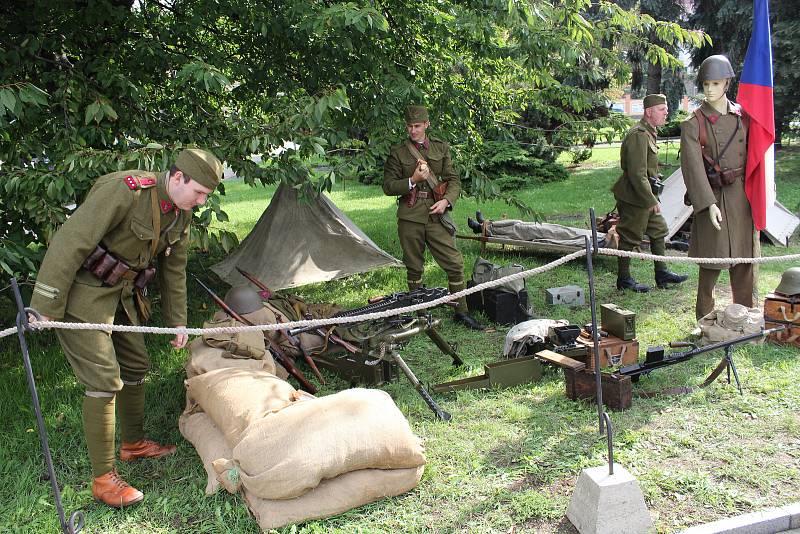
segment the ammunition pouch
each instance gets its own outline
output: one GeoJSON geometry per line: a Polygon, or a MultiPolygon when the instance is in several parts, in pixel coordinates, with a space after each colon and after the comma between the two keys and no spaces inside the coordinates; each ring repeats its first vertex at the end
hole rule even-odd
{"type": "Polygon", "coordinates": [[[149,267],[140,271],[135,271],[131,267],[108,251],[104,246],[98,245],[95,249],[86,259],[83,264],[83,268],[90,272],[108,286],[115,286],[121,279],[132,280],[136,289],[143,292],[148,284],[155,277],[156,267],[149,267]]]}
{"type": "Polygon", "coordinates": [[[706,174],[709,184],[714,189],[718,189],[735,183],[737,179],[744,176],[744,168],[730,169],[724,171],[716,164],[714,164],[713,160],[710,161],[704,157],[704,162],[706,174]]]}
{"type": "Polygon", "coordinates": [[[406,203],[407,207],[411,208],[416,204],[417,198],[419,191],[416,187],[413,187],[410,192],[400,197],[406,203]]]}
{"type": "Polygon", "coordinates": [[[664,184],[662,180],[661,181],[662,175],[660,174],[654,177],[648,175],[648,179],[652,193],[657,198],[659,198],[664,189],[664,184]]]}

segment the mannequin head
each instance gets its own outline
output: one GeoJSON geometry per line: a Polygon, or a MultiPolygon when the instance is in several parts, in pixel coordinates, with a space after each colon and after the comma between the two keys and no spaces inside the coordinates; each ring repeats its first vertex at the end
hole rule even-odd
{"type": "Polygon", "coordinates": [[[721,113],[726,113],[728,101],[726,96],[726,92],[730,85],[730,81],[734,76],[734,72],[728,58],[722,55],[712,55],[705,59],[699,67],[697,81],[701,84],[705,99],[711,106],[721,113]]]}

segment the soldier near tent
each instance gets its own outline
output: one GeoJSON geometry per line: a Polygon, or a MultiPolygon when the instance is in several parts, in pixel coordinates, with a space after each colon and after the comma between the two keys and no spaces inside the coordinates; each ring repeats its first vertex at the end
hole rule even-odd
{"type": "MultiPolygon", "coordinates": [[[[399,196],[397,213],[399,238],[407,271],[408,288],[412,290],[422,286],[425,247],[430,250],[435,260],[446,272],[450,292],[456,292],[465,288],[462,255],[455,245],[455,227],[449,214],[461,192],[461,182],[452,165],[449,145],[444,141],[426,136],[426,131],[430,124],[427,109],[422,106],[408,106],[404,115],[408,139],[392,147],[384,167],[383,191],[386,195],[399,196]]],[[[483,329],[482,325],[469,315],[465,298],[458,300],[454,319],[470,328],[483,329]]]]}
{"type": "MultiPolygon", "coordinates": [[[[698,82],[702,84],[705,99],[701,106],[681,126],[681,167],[687,190],[687,199],[693,209],[694,216],[692,224],[689,257],[753,257],[755,232],[750,205],[745,193],[745,167],[747,155],[747,121],[738,106],[727,99],[726,93],[734,73],[726,56],[716,55],[705,59],[698,70],[698,82]]],[[[695,312],[698,319],[714,310],[713,291],[721,269],[729,269],[734,302],[751,308],[753,304],[753,264],[700,264],[698,289],[695,312]]]]}
{"type": "MultiPolygon", "coordinates": [[[[72,322],[138,325],[149,316],[146,285],[156,275],[159,279],[162,315],[168,327],[186,326],[186,262],[192,208],[203,204],[221,180],[223,166],[213,154],[199,149],[186,149],[181,152],[170,171],[159,173],[137,170],[117,172],[102,176],[94,184],[85,200],[53,237],[38,274],[31,305],[45,319],[72,322]]],[[[144,437],[144,383],[150,362],[142,334],[91,330],[57,330],[57,336],[78,380],[85,388],[82,410],[84,431],[93,474],[92,492],[95,498],[113,507],[127,506],[143,500],[143,494],[120,478],[115,469],[115,404],[121,427],[120,459],[124,461],[165,456],[175,451],[175,445],[161,445],[144,437]]],[[[176,349],[185,346],[188,336],[179,333],[171,343],[176,349]]]]}
{"type": "MultiPolygon", "coordinates": [[[[656,141],[656,128],[665,124],[668,111],[666,97],[661,94],[649,94],[644,99],[644,116],[625,136],[620,151],[620,163],[623,173],[612,188],[620,218],[616,228],[620,239],[619,250],[639,251],[641,242],[645,234],[649,236],[651,253],[663,257],[666,253],[665,238],[668,232],[668,227],[662,215],[659,200],[658,149],[656,141]]],[[[637,292],[646,292],[650,290],[649,286],[637,282],[630,273],[630,258],[618,257],[617,289],[630,289],[637,292]]],[[[655,261],[655,281],[658,287],[664,288],[671,283],[681,283],[687,279],[687,275],[679,275],[668,270],[665,262],[655,261]]]]}

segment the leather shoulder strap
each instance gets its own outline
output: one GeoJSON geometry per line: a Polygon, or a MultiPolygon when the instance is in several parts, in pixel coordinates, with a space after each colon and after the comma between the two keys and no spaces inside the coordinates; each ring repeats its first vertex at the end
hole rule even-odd
{"type": "Polygon", "coordinates": [[[707,141],[706,118],[699,108],[694,110],[694,114],[698,121],[698,127],[699,143],[703,152],[705,152],[705,148],[707,145],[707,141]]]}

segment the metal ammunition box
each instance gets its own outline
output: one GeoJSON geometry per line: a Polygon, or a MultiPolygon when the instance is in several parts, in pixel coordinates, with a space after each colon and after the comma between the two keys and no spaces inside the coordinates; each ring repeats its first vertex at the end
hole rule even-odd
{"type": "Polygon", "coordinates": [[[393,362],[382,360],[373,365],[373,359],[369,358],[369,364],[361,352],[354,354],[344,353],[339,357],[315,356],[314,360],[318,367],[325,368],[334,372],[340,377],[352,385],[378,386],[391,381],[398,375],[397,365],[393,362]]]}
{"type": "Polygon", "coordinates": [[[568,285],[570,286],[565,286],[546,289],[546,303],[553,305],[558,304],[570,306],[580,306],[585,305],[585,298],[583,289],[579,286],[575,285],[568,285]]]}
{"type": "Polygon", "coordinates": [[[635,322],[635,313],[631,311],[623,309],[613,304],[601,304],[601,328],[612,335],[624,340],[631,340],[636,337],[635,322]]]}

